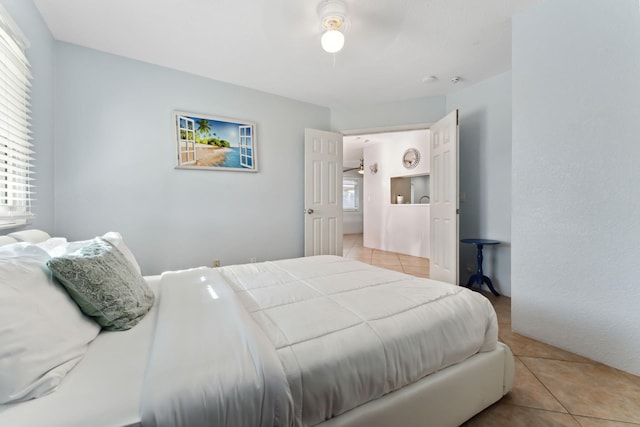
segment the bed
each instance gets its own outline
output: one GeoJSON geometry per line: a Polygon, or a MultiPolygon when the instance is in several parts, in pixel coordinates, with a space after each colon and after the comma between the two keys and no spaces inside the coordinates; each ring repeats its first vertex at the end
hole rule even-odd
{"type": "MultiPolygon", "coordinates": [[[[508,347],[497,341],[497,320],[491,304],[480,294],[461,287],[415,277],[334,256],[321,256],[215,268],[196,268],[143,278],[155,296],[148,312],[130,330],[102,331],[90,342],[77,365],[67,373],[55,390],[38,398],[0,405],[0,426],[63,426],[210,425],[249,426],[268,425],[371,426],[457,426],[501,398],[513,386],[513,357],[508,347]]],[[[118,253],[128,251],[121,240],[118,253]]]]}

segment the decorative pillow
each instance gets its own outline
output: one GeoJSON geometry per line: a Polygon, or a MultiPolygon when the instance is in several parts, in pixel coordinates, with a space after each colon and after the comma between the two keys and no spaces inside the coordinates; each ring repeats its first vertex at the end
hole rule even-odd
{"type": "Polygon", "coordinates": [[[38,243],[42,242],[51,238],[49,234],[44,231],[35,229],[28,230],[24,230],[8,234],[8,236],[13,238],[20,242],[38,243]]]}
{"type": "Polygon", "coordinates": [[[58,257],[51,258],[47,263],[54,275],[63,285],[84,313],[92,317],[106,330],[126,330],[136,325],[150,309],[154,302],[154,294],[140,274],[117,248],[104,239],[98,237],[58,257]]]}
{"type": "Polygon", "coordinates": [[[89,344],[99,333],[100,327],[92,320],[84,316],[63,288],[55,282],[45,264],[50,257],[44,250],[28,243],[18,243],[0,248],[0,404],[23,401],[44,395],[54,390],[66,375],[82,358],[89,344]]]}
{"type": "Polygon", "coordinates": [[[129,248],[125,244],[123,239],[120,233],[116,232],[108,232],[101,237],[109,242],[119,250],[127,259],[132,265],[138,273],[141,273],[141,269],[135,257],[129,248]]]}

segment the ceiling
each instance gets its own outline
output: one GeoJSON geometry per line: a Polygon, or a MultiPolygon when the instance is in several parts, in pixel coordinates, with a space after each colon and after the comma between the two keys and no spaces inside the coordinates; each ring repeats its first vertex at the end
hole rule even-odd
{"type": "Polygon", "coordinates": [[[542,0],[345,0],[348,10],[344,49],[335,55],[324,52],[319,43],[323,32],[317,10],[322,0],[34,0],[55,39],[146,62],[331,108],[346,108],[427,96],[444,95],[511,69],[511,16],[542,0]],[[432,82],[423,82],[425,76],[437,76],[432,82]],[[462,79],[456,85],[450,82],[455,75],[462,79]]]}

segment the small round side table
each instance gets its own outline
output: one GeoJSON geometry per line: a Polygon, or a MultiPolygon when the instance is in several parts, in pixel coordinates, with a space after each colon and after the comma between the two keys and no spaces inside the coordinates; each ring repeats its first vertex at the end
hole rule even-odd
{"type": "Polygon", "coordinates": [[[461,243],[471,244],[475,244],[477,248],[477,270],[475,274],[471,276],[465,287],[470,287],[477,282],[481,291],[482,287],[482,283],[486,283],[492,293],[496,296],[500,296],[493,286],[490,278],[484,275],[482,266],[483,258],[482,250],[484,245],[495,245],[500,244],[500,241],[495,240],[471,238],[469,239],[461,239],[461,243]]]}

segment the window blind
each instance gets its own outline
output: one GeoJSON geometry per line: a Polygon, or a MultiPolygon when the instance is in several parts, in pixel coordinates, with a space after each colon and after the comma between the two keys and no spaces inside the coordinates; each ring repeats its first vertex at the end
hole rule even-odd
{"type": "Polygon", "coordinates": [[[34,216],[31,210],[34,192],[33,162],[35,157],[31,142],[29,98],[31,75],[29,62],[25,54],[28,43],[20,31],[4,9],[0,5],[0,229],[26,223],[28,219],[34,216]]]}

